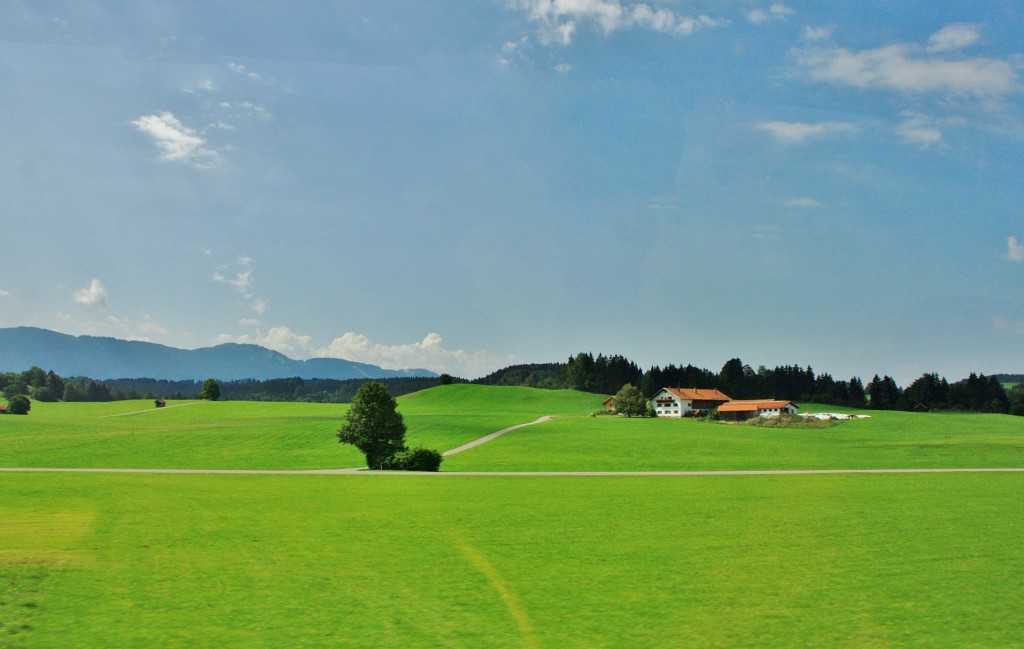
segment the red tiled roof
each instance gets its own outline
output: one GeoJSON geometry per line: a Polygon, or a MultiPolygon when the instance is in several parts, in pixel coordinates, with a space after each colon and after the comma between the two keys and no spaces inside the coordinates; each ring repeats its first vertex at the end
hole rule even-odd
{"type": "Polygon", "coordinates": [[[727,402],[732,399],[717,389],[697,389],[675,388],[668,387],[662,388],[682,400],[719,401],[727,402]]]}
{"type": "Polygon", "coordinates": [[[766,409],[780,409],[792,403],[791,401],[769,400],[742,400],[738,401],[731,401],[718,407],[718,412],[744,412],[761,410],[766,409]]]}

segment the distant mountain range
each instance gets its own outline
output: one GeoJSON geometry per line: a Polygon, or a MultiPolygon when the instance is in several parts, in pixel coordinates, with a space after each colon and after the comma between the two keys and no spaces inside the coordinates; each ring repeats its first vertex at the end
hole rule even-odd
{"type": "Polygon", "coordinates": [[[38,327],[0,328],[0,371],[21,372],[35,366],[55,372],[63,377],[84,376],[96,379],[143,378],[170,380],[201,380],[212,378],[225,381],[245,379],[304,378],[340,379],[415,377],[432,377],[438,374],[425,369],[387,370],[374,365],[340,359],[326,358],[296,360],[260,346],[247,344],[226,344],[192,350],[185,350],[147,342],[122,340],[108,337],[71,336],[38,327]]]}

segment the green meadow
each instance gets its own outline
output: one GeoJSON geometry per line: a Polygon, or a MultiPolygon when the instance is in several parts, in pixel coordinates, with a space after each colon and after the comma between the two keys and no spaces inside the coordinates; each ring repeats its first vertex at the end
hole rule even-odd
{"type": "MultiPolygon", "coordinates": [[[[1024,473],[787,475],[769,476],[570,476],[241,475],[0,473],[0,647],[790,647],[1024,647],[1024,473]]],[[[554,414],[553,421],[521,429],[444,461],[443,471],[1013,467],[1024,466],[1024,419],[987,415],[883,413],[823,429],[764,429],[683,421],[588,417],[600,402],[592,395],[523,389],[447,386],[398,399],[412,442],[446,450],[508,426],[554,414]]],[[[151,410],[152,401],[100,404],[35,404],[29,417],[0,416],[0,466],[304,469],[360,466],[362,457],[334,439],[345,405],[218,402],[151,410]]]]}

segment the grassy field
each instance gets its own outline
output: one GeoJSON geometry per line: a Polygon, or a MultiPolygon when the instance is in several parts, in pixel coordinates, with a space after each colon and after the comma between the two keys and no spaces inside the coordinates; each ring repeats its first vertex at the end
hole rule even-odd
{"type": "MultiPolygon", "coordinates": [[[[588,417],[601,398],[576,392],[462,385],[452,385],[401,397],[398,405],[409,427],[408,444],[448,450],[508,426],[531,421],[542,415],[554,415],[554,421],[516,431],[469,452],[447,458],[441,468],[446,471],[693,470],[850,468],[1019,467],[1024,457],[1024,418],[999,415],[871,412],[871,417],[821,429],[768,429],[685,420],[588,417]]],[[[149,400],[95,404],[34,404],[30,416],[0,418],[0,466],[246,469],[314,469],[362,466],[363,458],[354,448],[338,444],[334,435],[348,406],[324,404],[229,402],[170,402],[168,408],[154,410],[149,400]]]]}
{"type": "Polygon", "coordinates": [[[1024,643],[1023,479],[1018,475],[947,475],[587,478],[325,476],[68,475],[0,474],[0,585],[7,586],[0,603],[0,645],[37,647],[412,646],[491,647],[841,646],[1008,647],[1024,643]]]}
{"type": "Polygon", "coordinates": [[[646,470],[711,470],[1018,467],[1024,465],[1024,418],[998,415],[871,412],[871,418],[841,422],[823,429],[777,429],[676,419],[626,419],[615,417],[566,417],[508,434],[467,454],[447,458],[444,470],[493,471],[646,470]]]}
{"type": "MultiPolygon", "coordinates": [[[[365,460],[353,447],[339,444],[334,434],[342,424],[347,405],[291,403],[231,402],[169,402],[166,408],[154,410],[152,401],[126,401],[105,403],[35,403],[29,416],[0,418],[0,466],[243,469],[309,469],[363,466],[365,460]]],[[[508,426],[534,420],[541,415],[575,416],[584,414],[595,397],[570,391],[552,391],[460,385],[454,385],[401,397],[399,409],[408,424],[408,444],[448,450],[508,426]]]]}
{"type": "MultiPolygon", "coordinates": [[[[837,646],[842,647],[1023,647],[1024,639],[1024,474],[819,475],[672,477],[544,477],[340,475],[169,475],[0,473],[0,647],[623,647],[837,646]]],[[[509,425],[555,414],[554,421],[516,431],[444,462],[445,470],[581,470],[1022,466],[1024,419],[995,416],[887,413],[821,430],[787,430],[586,416],[597,405],[593,395],[477,386],[448,386],[399,399],[412,443],[448,449],[509,425]]],[[[152,403],[35,404],[29,417],[0,416],[0,466],[85,466],[214,468],[311,468],[358,466],[362,458],[333,437],[346,407],[314,404],[206,403],[109,418],[152,407],[152,403]]]]}

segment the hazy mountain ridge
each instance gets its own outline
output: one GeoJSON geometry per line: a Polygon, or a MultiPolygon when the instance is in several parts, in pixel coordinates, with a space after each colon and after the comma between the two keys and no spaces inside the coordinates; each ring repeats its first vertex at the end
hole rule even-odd
{"type": "Polygon", "coordinates": [[[212,377],[220,380],[300,378],[344,379],[437,376],[434,372],[424,369],[387,370],[374,365],[340,359],[320,358],[305,360],[292,359],[278,352],[255,345],[230,343],[192,350],[180,349],[154,343],[93,336],[75,336],[35,327],[0,328],[0,371],[21,372],[35,365],[63,376],[88,376],[95,379],[146,378],[173,380],[199,380],[212,377]]]}

